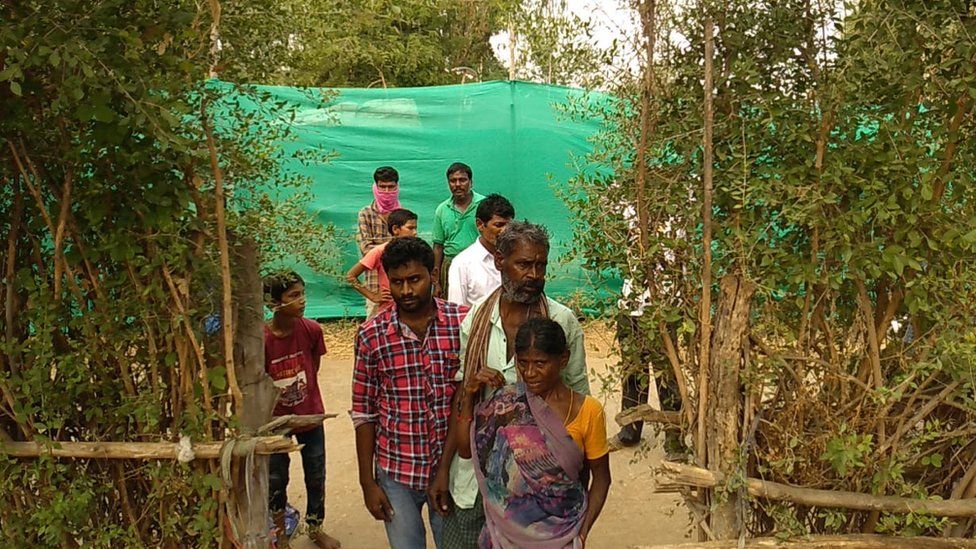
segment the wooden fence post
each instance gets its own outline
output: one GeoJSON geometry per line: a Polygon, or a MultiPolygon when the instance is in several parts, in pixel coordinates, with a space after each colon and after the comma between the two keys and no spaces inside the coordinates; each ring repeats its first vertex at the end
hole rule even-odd
{"type": "MultiPolygon", "coordinates": [[[[748,340],[751,301],[755,291],[755,284],[738,274],[724,276],[720,283],[720,293],[715,317],[709,365],[708,407],[706,413],[707,442],[706,463],[708,471],[724,475],[726,479],[745,474],[741,472],[740,453],[740,442],[743,395],[741,388],[740,372],[745,359],[748,340]]],[[[738,491],[731,490],[718,497],[712,492],[711,499],[710,529],[717,539],[736,539],[743,531],[743,523],[737,509],[740,504],[738,491]]]]}
{"type": "MultiPolygon", "coordinates": [[[[235,326],[234,343],[234,360],[244,404],[238,412],[238,419],[245,434],[255,435],[259,428],[270,421],[278,392],[264,370],[263,301],[263,287],[259,272],[256,244],[252,241],[236,241],[233,257],[235,326]]],[[[232,480],[231,500],[238,512],[229,514],[235,523],[238,539],[243,548],[265,549],[270,546],[269,517],[268,455],[252,455],[232,458],[231,476],[232,480]]]]}

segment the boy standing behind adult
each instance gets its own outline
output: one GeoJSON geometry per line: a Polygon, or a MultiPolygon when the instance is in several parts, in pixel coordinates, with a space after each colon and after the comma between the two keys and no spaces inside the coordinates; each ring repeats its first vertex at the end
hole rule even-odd
{"type": "Polygon", "coordinates": [[[476,208],[484,197],[472,190],[473,176],[471,167],[461,162],[456,162],[448,167],[446,175],[451,196],[437,206],[434,215],[432,234],[434,258],[434,268],[432,272],[436,286],[435,296],[447,298],[448,294],[450,264],[456,255],[473,243],[479,236],[475,220],[476,208]]]}
{"type": "MultiPolygon", "coordinates": [[[[358,219],[357,242],[361,256],[365,256],[372,249],[391,240],[392,236],[388,233],[387,218],[392,211],[400,208],[399,195],[399,176],[397,170],[389,166],[384,166],[376,169],[373,175],[374,182],[372,189],[374,200],[359,211],[358,219]]],[[[371,292],[379,292],[378,272],[368,271],[365,278],[365,286],[371,292]]],[[[377,307],[376,303],[367,298],[365,302],[366,318],[372,317],[377,307]]]]}
{"type": "MultiPolygon", "coordinates": [[[[277,388],[282,390],[272,416],[324,414],[324,408],[317,378],[321,358],[326,352],[321,326],[313,320],[304,318],[305,301],[305,285],[303,279],[293,271],[267,277],[264,282],[264,293],[275,315],[264,329],[265,357],[265,369],[277,388]]],[[[325,451],[324,428],[320,424],[292,432],[298,443],[302,445],[301,456],[307,495],[306,521],[309,527],[309,536],[317,546],[326,549],[338,549],[342,544],[322,530],[325,508],[325,451]]],[[[270,507],[278,535],[278,548],[289,547],[284,522],[290,461],[289,454],[272,454],[269,459],[269,477],[270,507]]]]}
{"type": "MultiPolygon", "coordinates": [[[[352,287],[369,301],[378,306],[387,305],[391,300],[389,282],[381,262],[382,254],[389,241],[372,249],[355,264],[346,274],[346,280],[352,287]],[[372,291],[359,282],[359,277],[364,271],[368,275],[375,272],[378,276],[378,291],[372,291]]],[[[417,237],[417,215],[410,210],[398,209],[390,213],[387,218],[387,222],[390,234],[395,238],[408,236],[417,237]]],[[[373,316],[369,315],[367,320],[373,316]]]]}

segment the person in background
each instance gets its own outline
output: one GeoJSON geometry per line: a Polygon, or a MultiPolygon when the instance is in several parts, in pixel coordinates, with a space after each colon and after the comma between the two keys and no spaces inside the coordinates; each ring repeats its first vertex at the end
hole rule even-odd
{"type": "MultiPolygon", "coordinates": [[[[304,318],[305,302],[305,285],[303,279],[293,271],[265,277],[264,291],[267,302],[274,313],[264,330],[265,370],[281,391],[272,416],[324,414],[324,407],[317,379],[321,358],[326,352],[322,328],[316,321],[304,318]]],[[[324,532],[326,462],[324,430],[322,423],[294,431],[293,435],[302,448],[300,452],[307,495],[306,521],[309,527],[309,536],[319,548],[338,549],[342,544],[324,532]]],[[[269,477],[270,507],[277,532],[279,548],[289,546],[285,530],[285,513],[290,460],[288,453],[274,454],[269,457],[269,477]]]]}
{"type": "MultiPolygon", "coordinates": [[[[351,415],[355,428],[359,478],[365,505],[374,518],[384,521],[389,543],[393,549],[426,548],[426,533],[421,512],[427,500],[426,492],[444,447],[455,385],[453,381],[460,367],[460,325],[468,308],[434,298],[432,272],[434,260],[432,248],[420,238],[404,237],[393,240],[382,254],[382,263],[388,277],[394,306],[384,308],[374,317],[361,325],[356,336],[351,415]]],[[[440,548],[442,516],[430,512],[429,522],[435,542],[440,548]]]]}
{"type": "MultiPolygon", "coordinates": [[[[574,313],[567,307],[547,297],[544,292],[549,249],[549,236],[544,227],[527,222],[513,221],[496,239],[495,264],[501,274],[501,286],[472,308],[461,326],[462,368],[454,380],[461,383],[483,370],[489,371],[498,386],[516,382],[518,378],[514,357],[516,334],[523,322],[535,317],[550,318],[559,324],[565,332],[569,351],[567,366],[560,371],[566,385],[581,394],[590,394],[586,370],[583,331],[574,313]]],[[[442,549],[464,549],[477,547],[479,535],[484,525],[485,517],[471,460],[456,456],[458,430],[470,427],[458,422],[458,402],[454,403],[447,443],[430,490],[430,498],[437,512],[446,515],[442,549]]]]}
{"type": "MultiPolygon", "coordinates": [[[[381,259],[382,254],[389,241],[375,247],[370,251],[346,273],[346,281],[357,291],[374,304],[381,306],[390,302],[389,281],[382,266],[381,259]],[[359,276],[364,272],[376,272],[378,281],[378,291],[372,291],[359,282],[359,276]]],[[[389,232],[393,237],[417,236],[417,215],[410,210],[398,209],[391,212],[387,217],[387,224],[389,232]]],[[[373,308],[374,315],[377,309],[373,308]]]]}
{"type": "Polygon", "coordinates": [[[611,482],[604,410],[598,400],[567,387],[561,375],[570,358],[563,328],[548,318],[533,318],[522,324],[517,333],[514,345],[520,382],[501,387],[476,408],[474,402],[487,388],[499,386],[499,373],[485,368],[465,381],[461,396],[460,425],[473,424],[472,429],[458,429],[458,452],[462,458],[472,458],[486,519],[479,541],[481,548],[533,547],[558,549],[583,546],[606,501],[611,482]]]}
{"type": "Polygon", "coordinates": [[[498,236],[508,225],[515,216],[514,207],[506,198],[498,194],[489,194],[479,204],[476,211],[476,227],[480,236],[473,243],[458,254],[450,264],[447,300],[464,305],[471,306],[485,297],[501,285],[501,276],[494,261],[495,243],[498,236]]]}
{"type": "MultiPolygon", "coordinates": [[[[620,348],[622,371],[622,412],[647,402],[652,383],[656,384],[661,411],[680,411],[682,403],[674,373],[656,331],[650,327],[642,324],[645,308],[651,305],[651,293],[646,289],[638,295],[631,280],[625,279],[622,287],[621,298],[618,302],[619,312],[616,319],[616,335],[620,348]]],[[[677,432],[669,429],[665,431],[665,453],[667,461],[685,461],[688,456],[688,450],[677,432]]],[[[643,422],[639,421],[622,427],[611,444],[628,447],[637,445],[641,441],[643,422]]],[[[673,338],[676,331],[672,325],[670,329],[673,338]]]]}
{"type": "MultiPolygon", "coordinates": [[[[358,219],[357,242],[361,256],[365,256],[372,249],[388,241],[393,237],[388,232],[387,216],[393,211],[400,208],[399,195],[399,174],[393,167],[385,166],[376,169],[373,175],[374,182],[372,189],[374,200],[359,211],[358,219]]],[[[368,271],[365,277],[365,288],[371,292],[379,292],[378,272],[368,271]]],[[[365,301],[366,317],[370,318],[375,314],[376,304],[367,297],[365,301]]]]}
{"type": "Polygon", "coordinates": [[[432,237],[435,261],[433,272],[437,286],[435,296],[444,297],[448,296],[449,285],[448,276],[450,265],[455,256],[474,242],[479,237],[474,219],[477,206],[484,197],[472,190],[473,178],[472,169],[464,163],[456,162],[448,167],[446,175],[451,196],[436,207],[434,214],[432,237]]]}

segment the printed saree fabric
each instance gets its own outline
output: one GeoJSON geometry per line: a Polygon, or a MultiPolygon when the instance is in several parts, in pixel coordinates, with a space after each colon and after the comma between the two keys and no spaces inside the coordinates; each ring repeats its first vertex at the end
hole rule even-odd
{"type": "Polygon", "coordinates": [[[482,548],[515,549],[561,549],[581,546],[578,536],[587,509],[586,492],[580,477],[585,456],[568,434],[561,420],[541,398],[527,391],[522,383],[505,386],[477,407],[471,428],[472,458],[484,504],[486,521],[479,543],[482,548]]]}

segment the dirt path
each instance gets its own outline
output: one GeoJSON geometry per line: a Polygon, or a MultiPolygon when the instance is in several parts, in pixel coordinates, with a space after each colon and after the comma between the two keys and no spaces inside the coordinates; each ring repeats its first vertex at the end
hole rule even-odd
{"type": "MultiPolygon", "coordinates": [[[[331,328],[326,325],[328,353],[322,364],[319,381],[327,411],[341,413],[340,417],[326,422],[327,468],[326,522],[328,532],[342,541],[344,549],[370,549],[388,547],[384,527],[369,515],[362,502],[357,475],[354,435],[351,422],[346,413],[351,406],[352,334],[349,328],[331,328]]],[[[652,494],[653,481],[651,470],[661,459],[662,453],[651,429],[644,428],[645,450],[624,449],[611,454],[612,485],[606,506],[589,539],[588,547],[596,549],[624,548],[640,544],[671,543],[689,539],[687,513],[676,496],[652,494]]],[[[591,383],[594,393],[603,400],[609,422],[619,410],[619,390],[601,392],[600,375],[618,361],[612,343],[612,333],[598,324],[587,326],[587,349],[591,383]]],[[[294,453],[290,470],[289,501],[305,515],[305,496],[299,456],[294,453]]],[[[314,547],[307,537],[301,535],[293,539],[292,546],[301,549],[314,547]]],[[[608,425],[608,434],[616,434],[616,425],[608,425]]]]}

